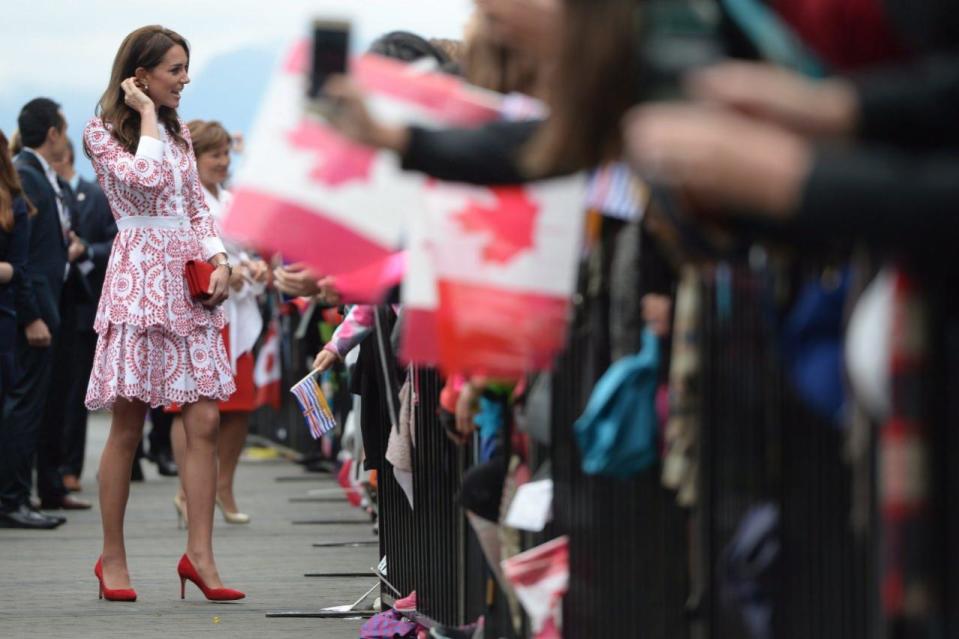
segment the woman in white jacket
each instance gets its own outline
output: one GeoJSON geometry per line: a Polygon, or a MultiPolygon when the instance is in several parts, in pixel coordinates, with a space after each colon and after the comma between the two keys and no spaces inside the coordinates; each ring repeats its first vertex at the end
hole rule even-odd
{"type": "MultiPolygon", "coordinates": [[[[252,258],[243,248],[225,241],[230,262],[236,265],[230,280],[230,297],[222,306],[228,322],[223,332],[237,390],[228,400],[219,402],[220,418],[220,432],[216,502],[227,523],[244,524],[250,521],[249,515],[239,512],[233,491],[234,476],[247,436],[249,415],[255,408],[254,362],[252,350],[263,328],[263,323],[256,297],[262,292],[270,270],[264,261],[252,258]]],[[[222,187],[229,174],[231,151],[234,142],[231,136],[219,122],[195,120],[188,123],[205,201],[215,221],[219,221],[231,199],[231,193],[222,187]]],[[[182,419],[176,418],[172,432],[173,452],[178,457],[186,442],[182,419]]],[[[180,522],[188,518],[182,484],[174,500],[180,522]]]]}

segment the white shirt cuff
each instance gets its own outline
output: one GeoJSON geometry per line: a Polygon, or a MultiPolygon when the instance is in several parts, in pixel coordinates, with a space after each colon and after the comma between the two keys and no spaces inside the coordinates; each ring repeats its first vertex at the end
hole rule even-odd
{"type": "Polygon", "coordinates": [[[152,137],[141,135],[135,157],[149,159],[160,162],[163,158],[164,143],[160,140],[152,137]]]}
{"type": "Polygon", "coordinates": [[[226,253],[226,251],[222,241],[217,237],[209,237],[200,241],[204,252],[204,259],[208,260],[219,253],[226,253]]]}

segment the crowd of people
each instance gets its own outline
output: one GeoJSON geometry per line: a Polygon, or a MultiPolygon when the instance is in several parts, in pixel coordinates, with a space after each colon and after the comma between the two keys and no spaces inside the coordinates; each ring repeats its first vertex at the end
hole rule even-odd
{"type": "MultiPolygon", "coordinates": [[[[640,393],[636,406],[656,422],[651,445],[633,474],[656,459],[683,506],[696,503],[694,426],[696,339],[701,287],[720,265],[747,265],[777,281],[776,306],[794,343],[781,354],[786,376],[813,413],[871,439],[890,466],[874,476],[892,546],[884,549],[882,570],[890,573],[911,537],[889,532],[947,525],[940,511],[923,507],[935,495],[927,480],[943,468],[940,419],[957,413],[951,387],[958,365],[954,207],[959,200],[959,31],[955,13],[938,0],[776,1],[769,6],[701,0],[476,0],[475,13],[461,40],[429,40],[407,32],[387,33],[370,47],[374,54],[420,64],[508,96],[501,119],[478,127],[431,129],[378,121],[350,76],[335,76],[325,88],[331,126],[358,143],[397,154],[404,168],[442,180],[500,187],[587,171],[590,177],[580,293],[592,297],[603,286],[609,306],[593,318],[604,343],[593,363],[596,379],[658,344],[655,377],[663,393],[640,393]],[[834,355],[819,357],[812,335],[835,338],[834,355]],[[804,320],[790,313],[802,302],[817,306],[804,320]]],[[[176,113],[189,78],[189,47],[183,36],[162,27],[143,27],[124,39],[96,116],[85,126],[82,147],[94,163],[99,185],[77,176],[67,123],[56,101],[37,97],[22,108],[13,145],[0,136],[0,526],[51,530],[66,522],[55,512],[92,507],[75,496],[83,470],[87,410],[112,409],[112,425],[98,474],[105,544],[96,574],[107,599],[135,600],[123,545],[123,517],[148,411],[153,425],[149,454],[163,473],[181,475],[175,506],[190,532],[178,570],[213,600],[244,597],[220,582],[211,550],[214,503],[230,523],[246,523],[231,486],[255,404],[252,357],[265,328],[260,303],[267,286],[331,309],[341,307],[335,278],[300,265],[271,265],[252,248],[221,241],[216,222],[227,205],[232,135],[214,120],[183,123],[176,113]],[[191,291],[184,273],[195,262],[210,263],[202,291],[191,291]],[[35,470],[39,503],[30,501],[35,470]]],[[[528,448],[538,370],[514,379],[492,378],[481,371],[443,371],[445,386],[437,410],[452,441],[479,444],[479,463],[464,477],[460,500],[494,576],[505,592],[500,504],[504,485],[528,448]]],[[[403,319],[396,288],[378,305],[353,305],[313,362],[314,371],[345,370],[359,402],[379,402],[384,390],[369,336],[403,319]]],[[[922,568],[896,576],[898,587],[885,590],[884,614],[921,625],[950,608],[949,576],[924,558],[922,568]]],[[[368,472],[409,467],[409,458],[378,411],[361,412],[358,454],[368,472]]],[[[399,420],[409,419],[412,374],[397,361],[399,420]]],[[[593,399],[607,402],[611,386],[638,394],[637,388],[603,377],[593,399]]],[[[622,411],[615,428],[636,427],[622,411]]]]}

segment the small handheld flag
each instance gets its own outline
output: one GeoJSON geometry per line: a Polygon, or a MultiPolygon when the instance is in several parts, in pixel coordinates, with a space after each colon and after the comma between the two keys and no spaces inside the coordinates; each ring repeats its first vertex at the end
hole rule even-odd
{"type": "Polygon", "coordinates": [[[318,439],[335,428],[336,422],[331,410],[321,388],[319,374],[315,371],[311,371],[308,375],[294,385],[290,391],[296,399],[303,413],[304,417],[314,439],[318,439]]]}

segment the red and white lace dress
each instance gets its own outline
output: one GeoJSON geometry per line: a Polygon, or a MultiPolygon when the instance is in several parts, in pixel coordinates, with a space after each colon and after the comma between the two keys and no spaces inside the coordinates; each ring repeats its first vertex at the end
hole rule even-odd
{"type": "Polygon", "coordinates": [[[119,230],[113,245],[94,326],[99,338],[85,403],[89,409],[111,408],[117,397],[143,401],[153,407],[175,403],[188,404],[203,398],[225,400],[236,390],[230,364],[220,333],[225,321],[222,309],[208,309],[190,298],[184,275],[185,261],[207,259],[225,250],[216,232],[201,189],[189,131],[181,121],[180,131],[190,148],[183,147],[160,125],[160,139],[142,136],[135,155],[124,149],[97,117],[87,124],[83,136],[100,184],[109,201],[119,230]]]}

